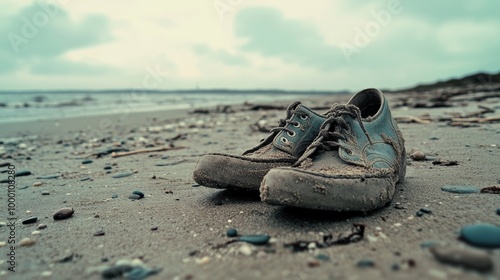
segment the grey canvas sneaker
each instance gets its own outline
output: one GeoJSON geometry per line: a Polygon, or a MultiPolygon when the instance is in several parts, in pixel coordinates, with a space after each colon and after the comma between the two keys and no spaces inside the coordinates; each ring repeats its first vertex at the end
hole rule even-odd
{"type": "Polygon", "coordinates": [[[279,121],[278,127],[272,129],[270,134],[255,147],[244,152],[242,156],[232,155],[220,153],[214,153],[205,155],[200,158],[193,173],[193,179],[201,185],[214,188],[243,189],[259,190],[262,179],[268,171],[272,168],[283,166],[290,166],[298,160],[298,159],[317,136],[320,127],[326,118],[314,112],[297,101],[288,106],[286,118],[279,121]]]}
{"type": "Polygon", "coordinates": [[[318,136],[299,159],[292,167],[283,167],[272,169],[263,179],[260,190],[262,201],[270,204],[315,209],[320,209],[340,211],[367,211],[379,208],[392,200],[397,182],[401,182],[404,178],[406,170],[406,155],[403,137],[395,121],[391,115],[388,104],[382,93],[376,89],[366,89],[354,95],[346,105],[335,104],[329,112],[328,118],[322,126],[318,136]]]}

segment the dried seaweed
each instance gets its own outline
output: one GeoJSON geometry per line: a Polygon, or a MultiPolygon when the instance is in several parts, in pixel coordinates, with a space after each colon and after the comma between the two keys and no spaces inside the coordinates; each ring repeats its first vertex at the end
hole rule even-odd
{"type": "Polygon", "coordinates": [[[300,252],[308,250],[308,245],[312,243],[316,245],[316,248],[325,248],[330,247],[336,245],[346,245],[351,243],[355,243],[361,241],[364,237],[365,225],[361,224],[353,224],[353,228],[352,228],[351,232],[346,235],[340,234],[334,239],[333,234],[330,234],[323,236],[323,241],[298,241],[290,243],[284,244],[285,247],[292,249],[293,252],[300,252]]]}
{"type": "Polygon", "coordinates": [[[483,188],[480,190],[480,193],[495,194],[500,194],[500,187],[494,186],[491,186],[483,188]]]}
{"type": "Polygon", "coordinates": [[[458,162],[454,160],[436,160],[432,162],[434,164],[432,165],[447,166],[454,166],[458,165],[458,162]]]}

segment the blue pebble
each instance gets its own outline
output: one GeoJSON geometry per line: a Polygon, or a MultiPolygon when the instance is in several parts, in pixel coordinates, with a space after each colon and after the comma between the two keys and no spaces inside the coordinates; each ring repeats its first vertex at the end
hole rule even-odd
{"type": "Polygon", "coordinates": [[[140,198],[144,198],[144,193],[138,190],[134,190],[132,193],[139,196],[140,198]]]}
{"type": "Polygon", "coordinates": [[[231,229],[228,229],[226,233],[228,237],[236,237],[237,235],[237,230],[233,228],[229,228],[231,229]]]}
{"type": "Polygon", "coordinates": [[[468,225],[463,227],[460,232],[460,238],[464,241],[470,245],[483,248],[500,248],[500,227],[492,224],[476,224],[474,225],[468,225]]]}
{"type": "Polygon", "coordinates": [[[374,267],[375,265],[374,261],[370,259],[362,259],[358,261],[357,264],[358,267],[374,267]]]}
{"type": "Polygon", "coordinates": [[[450,185],[446,185],[440,188],[443,191],[454,193],[466,194],[473,193],[477,193],[479,192],[479,188],[474,186],[466,186],[450,185]]]}
{"type": "Polygon", "coordinates": [[[118,195],[116,194],[112,194],[111,198],[116,199],[114,198],[118,198],[118,195]]]}
{"type": "Polygon", "coordinates": [[[84,164],[89,164],[93,162],[93,160],[89,159],[85,159],[84,161],[83,159],[81,163],[84,164]]]}
{"type": "Polygon", "coordinates": [[[264,245],[268,243],[270,239],[270,236],[268,235],[246,235],[238,238],[239,241],[241,241],[249,243],[255,245],[264,245]]]}
{"type": "Polygon", "coordinates": [[[133,172],[120,172],[122,173],[117,173],[112,176],[112,178],[121,178],[130,176],[134,174],[133,172]]]}

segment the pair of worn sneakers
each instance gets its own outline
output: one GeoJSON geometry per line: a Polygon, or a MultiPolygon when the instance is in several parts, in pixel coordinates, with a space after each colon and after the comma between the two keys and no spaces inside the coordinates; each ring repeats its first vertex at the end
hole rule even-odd
{"type": "Polygon", "coordinates": [[[272,129],[269,136],[261,141],[257,146],[245,152],[240,156],[218,153],[207,154],[200,158],[194,170],[193,177],[196,182],[207,187],[233,189],[260,190],[261,200],[269,204],[314,209],[341,211],[369,211],[382,207],[392,200],[395,190],[395,184],[403,181],[406,170],[406,155],[403,136],[391,114],[387,101],[382,93],[376,89],[366,89],[357,93],[344,105],[335,103],[325,114],[318,114],[298,102],[292,103],[287,109],[286,118],[279,121],[278,127],[272,129]]]}

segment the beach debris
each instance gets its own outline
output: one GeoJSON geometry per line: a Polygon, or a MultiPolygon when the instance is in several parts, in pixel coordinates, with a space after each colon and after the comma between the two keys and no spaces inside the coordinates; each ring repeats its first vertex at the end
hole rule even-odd
{"type": "Polygon", "coordinates": [[[489,117],[484,117],[460,118],[453,118],[451,119],[451,123],[455,124],[466,123],[487,123],[500,122],[500,116],[491,116],[489,117]]]}
{"type": "Polygon", "coordinates": [[[495,194],[500,194],[500,187],[496,186],[491,186],[483,188],[480,191],[480,193],[495,194]]]}
{"type": "Polygon", "coordinates": [[[134,174],[134,172],[130,171],[126,171],[124,172],[120,172],[113,175],[112,174],[112,178],[122,178],[130,176],[134,174]]]}
{"type": "Polygon", "coordinates": [[[166,147],[160,147],[141,149],[132,151],[124,152],[113,152],[111,155],[113,158],[126,156],[138,154],[142,153],[146,153],[164,151],[174,150],[183,149],[187,147],[181,146],[168,146],[166,147]]]}
{"type": "Polygon", "coordinates": [[[98,158],[109,154],[123,152],[128,152],[129,150],[127,149],[115,146],[110,146],[112,147],[105,147],[100,149],[92,154],[92,156],[94,156],[98,158]]]}
{"type": "Polygon", "coordinates": [[[34,217],[30,217],[26,219],[25,218],[22,222],[22,224],[30,224],[34,223],[38,221],[38,219],[35,215],[34,217]]]}
{"type": "Polygon", "coordinates": [[[73,216],[74,212],[75,212],[73,208],[68,207],[64,207],[56,211],[53,215],[54,220],[61,220],[69,218],[72,216],[73,216]]]}
{"type": "Polygon", "coordinates": [[[184,159],[180,160],[179,160],[171,162],[161,162],[155,163],[155,166],[169,166],[176,165],[187,161],[184,159]]]}
{"type": "Polygon", "coordinates": [[[36,177],[36,179],[56,179],[62,176],[62,174],[58,173],[54,173],[56,174],[52,174],[44,175],[36,177]]]}
{"type": "Polygon", "coordinates": [[[474,246],[482,248],[500,248],[500,227],[496,225],[490,224],[475,224],[461,227],[459,238],[468,244],[474,246]]]}
{"type": "Polygon", "coordinates": [[[442,189],[440,190],[452,193],[467,194],[473,193],[477,193],[479,192],[479,188],[475,186],[469,186],[451,185],[446,185],[440,188],[442,189]]]}
{"type": "Polygon", "coordinates": [[[38,224],[37,227],[37,229],[45,229],[47,226],[46,225],[41,223],[42,224],[38,224]]]}
{"type": "Polygon", "coordinates": [[[409,154],[412,159],[416,161],[420,161],[425,160],[426,156],[424,152],[423,152],[418,149],[412,149],[409,154]]]}
{"type": "Polygon", "coordinates": [[[476,270],[482,272],[486,272],[491,271],[493,267],[493,263],[491,257],[485,252],[480,251],[476,250],[436,246],[429,249],[432,254],[433,254],[436,259],[443,263],[461,266],[467,268],[476,270]]]}
{"type": "Polygon", "coordinates": [[[375,262],[371,259],[366,258],[364,259],[359,260],[356,264],[358,267],[373,267],[375,266],[375,262]]]}
{"type": "Polygon", "coordinates": [[[35,182],[31,185],[34,187],[38,187],[42,186],[42,182],[36,181],[38,182],[35,182]]]}
{"type": "Polygon", "coordinates": [[[21,246],[31,246],[35,244],[37,242],[33,239],[29,238],[24,238],[18,243],[20,247],[21,246]]]}
{"type": "Polygon", "coordinates": [[[350,232],[343,234],[339,234],[335,239],[332,234],[328,234],[323,236],[323,241],[299,241],[288,243],[283,245],[287,248],[291,248],[293,252],[300,252],[308,250],[308,245],[311,243],[315,243],[317,248],[325,248],[336,245],[346,245],[351,243],[355,243],[361,241],[364,237],[365,225],[361,224],[354,224],[350,232]]]}
{"type": "Polygon", "coordinates": [[[434,165],[445,166],[454,166],[458,165],[458,162],[454,160],[443,160],[437,159],[439,160],[435,160],[431,163],[434,165]]]}
{"type": "Polygon", "coordinates": [[[425,115],[423,116],[418,117],[416,116],[400,116],[393,118],[399,123],[411,123],[428,124],[432,122],[432,121],[429,115],[425,115]]]}
{"type": "Polygon", "coordinates": [[[89,159],[85,159],[81,161],[81,164],[89,164],[93,163],[93,160],[89,159]]]}

